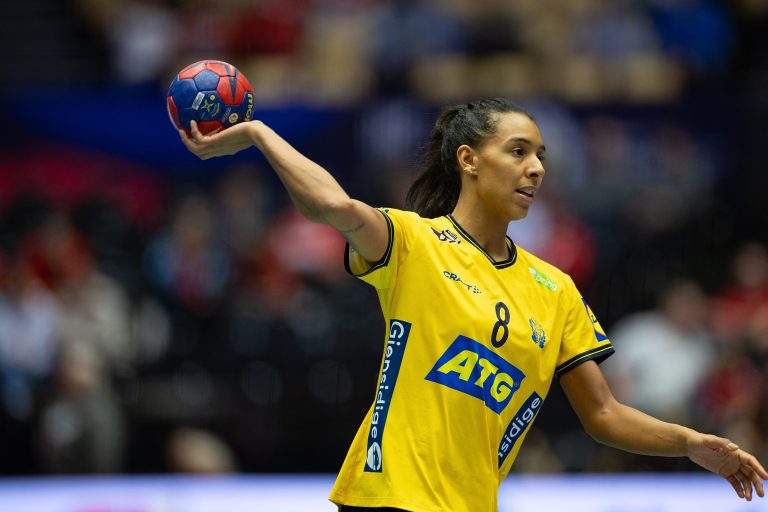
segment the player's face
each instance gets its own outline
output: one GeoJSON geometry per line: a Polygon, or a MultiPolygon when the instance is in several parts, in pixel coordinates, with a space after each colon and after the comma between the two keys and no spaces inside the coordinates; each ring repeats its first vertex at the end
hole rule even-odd
{"type": "Polygon", "coordinates": [[[537,124],[526,115],[518,113],[497,114],[497,123],[495,133],[486,138],[475,152],[475,162],[477,182],[477,191],[483,204],[508,220],[517,220],[525,217],[542,182],[545,171],[542,163],[545,150],[537,124]]]}

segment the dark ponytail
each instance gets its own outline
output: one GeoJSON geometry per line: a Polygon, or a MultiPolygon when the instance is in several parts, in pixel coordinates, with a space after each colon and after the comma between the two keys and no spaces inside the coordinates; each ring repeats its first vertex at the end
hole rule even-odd
{"type": "Polygon", "coordinates": [[[494,133],[497,124],[493,114],[512,112],[524,114],[532,119],[530,113],[512,101],[502,98],[491,98],[445,108],[436,120],[425,155],[422,169],[406,195],[406,202],[409,208],[423,217],[432,218],[451,213],[455,207],[461,190],[461,183],[456,157],[457,150],[463,143],[475,148],[485,139],[494,133]]]}

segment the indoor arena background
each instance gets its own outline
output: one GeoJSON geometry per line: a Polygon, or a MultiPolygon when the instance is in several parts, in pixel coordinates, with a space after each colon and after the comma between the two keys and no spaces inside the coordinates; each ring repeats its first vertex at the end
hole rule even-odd
{"type": "MultiPolygon", "coordinates": [[[[611,338],[617,353],[602,365],[619,399],[661,418],[729,437],[766,463],[768,443],[768,3],[760,0],[260,0],[3,0],[0,17],[0,510],[10,512],[199,512],[215,510],[334,510],[326,498],[354,433],[372,400],[381,355],[383,324],[374,291],[342,271],[343,240],[334,230],[301,219],[258,151],[202,162],[186,151],[166,115],[165,94],[174,73],[193,60],[228,60],[248,76],[255,90],[256,116],[334,174],[350,194],[374,205],[400,207],[436,113],[442,105],[485,96],[512,96],[531,110],[541,128],[548,152],[546,185],[527,219],[510,227],[515,242],[570,273],[611,338]]],[[[587,438],[556,383],[500,495],[500,510],[713,510],[758,510],[764,503],[742,504],[727,482],[706,475],[687,460],[634,456],[598,445],[587,438]]]]}

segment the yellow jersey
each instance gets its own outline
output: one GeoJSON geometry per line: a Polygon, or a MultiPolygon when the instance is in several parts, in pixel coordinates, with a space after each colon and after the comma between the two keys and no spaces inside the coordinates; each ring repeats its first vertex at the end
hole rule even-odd
{"type": "Polygon", "coordinates": [[[495,262],[450,215],[429,220],[411,212],[382,208],[389,227],[389,245],[383,258],[372,265],[351,249],[346,252],[345,265],[348,271],[376,288],[387,327],[381,367],[374,401],[355,437],[329,498],[333,503],[363,507],[393,507],[415,512],[496,512],[498,486],[506,476],[548,392],[552,379],[588,360],[601,361],[613,352],[613,347],[569,276],[509,242],[510,258],[495,262]]]}

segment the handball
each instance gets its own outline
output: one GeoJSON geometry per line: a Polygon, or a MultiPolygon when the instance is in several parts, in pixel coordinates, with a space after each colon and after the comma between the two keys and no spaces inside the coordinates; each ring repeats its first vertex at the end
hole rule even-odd
{"type": "Polygon", "coordinates": [[[204,60],[193,63],[182,69],[174,78],[169,88],[167,99],[167,109],[171,121],[177,129],[183,129],[190,137],[191,121],[196,120],[200,131],[205,134],[221,129],[225,129],[237,123],[252,120],[254,97],[250,82],[237,68],[228,63],[216,60],[204,60]]]}

